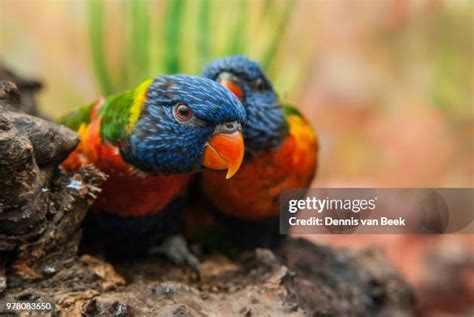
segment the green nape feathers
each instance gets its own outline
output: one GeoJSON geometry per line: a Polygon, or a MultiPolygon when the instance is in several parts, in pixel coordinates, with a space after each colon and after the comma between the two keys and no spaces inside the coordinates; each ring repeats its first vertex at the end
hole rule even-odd
{"type": "MultiPolygon", "coordinates": [[[[100,108],[98,115],[102,120],[100,128],[100,134],[103,139],[112,144],[116,144],[118,140],[124,140],[130,133],[139,117],[141,110],[146,99],[147,88],[151,84],[152,80],[147,80],[139,84],[137,88],[109,96],[103,99],[103,104],[100,108]]],[[[76,131],[78,131],[82,124],[89,124],[94,114],[94,108],[102,101],[100,100],[86,106],[80,108],[61,118],[59,122],[76,131]]]]}
{"type": "Polygon", "coordinates": [[[152,82],[152,80],[146,80],[133,90],[125,92],[121,94],[111,96],[105,100],[104,105],[99,112],[99,116],[102,117],[101,132],[101,136],[110,143],[115,144],[119,140],[124,140],[131,132],[140,114],[142,108],[146,99],[146,93],[149,86],[152,82]]]}
{"type": "Polygon", "coordinates": [[[285,116],[294,115],[300,117],[302,117],[302,115],[300,111],[293,106],[289,105],[282,105],[282,107],[284,111],[285,116]]]}
{"type": "Polygon", "coordinates": [[[60,123],[77,132],[82,124],[89,124],[91,120],[91,116],[93,109],[97,102],[96,102],[80,107],[69,113],[61,117],[58,121],[60,123]]]}

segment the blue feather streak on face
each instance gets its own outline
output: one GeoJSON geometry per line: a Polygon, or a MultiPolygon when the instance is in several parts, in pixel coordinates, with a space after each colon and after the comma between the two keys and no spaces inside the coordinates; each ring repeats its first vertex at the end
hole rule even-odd
{"type": "Polygon", "coordinates": [[[208,79],[185,75],[159,76],[149,87],[147,95],[147,100],[131,135],[129,150],[124,153],[125,159],[136,167],[147,172],[168,174],[173,173],[189,173],[197,171],[201,168],[205,144],[213,132],[216,125],[228,122],[245,122],[245,110],[237,98],[223,87],[215,82],[208,79]],[[174,106],[183,103],[191,108],[194,117],[190,120],[185,122],[179,122],[173,114],[174,106]]]}
{"type": "Polygon", "coordinates": [[[275,94],[266,92],[257,94],[253,93],[248,94],[244,103],[247,113],[247,123],[243,130],[245,143],[248,154],[257,154],[264,151],[277,148],[288,133],[288,126],[284,114],[283,108],[280,107],[278,103],[273,103],[275,94]]]}
{"type": "Polygon", "coordinates": [[[257,154],[264,151],[278,147],[288,134],[288,125],[284,116],[284,112],[273,89],[271,84],[257,63],[243,56],[231,56],[214,61],[205,67],[203,72],[203,76],[212,80],[216,80],[221,73],[226,72],[231,73],[239,79],[239,84],[244,93],[243,104],[247,113],[247,122],[243,129],[246,151],[247,154],[257,154]],[[255,82],[260,79],[262,85],[260,89],[256,89],[255,82]]]}

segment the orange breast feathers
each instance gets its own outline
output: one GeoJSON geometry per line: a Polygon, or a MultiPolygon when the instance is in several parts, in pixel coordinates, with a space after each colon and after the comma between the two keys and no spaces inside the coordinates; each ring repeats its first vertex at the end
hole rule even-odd
{"type": "Polygon", "coordinates": [[[110,213],[122,216],[140,216],[160,213],[174,198],[179,196],[185,189],[190,179],[190,175],[173,175],[167,176],[163,175],[151,176],[138,172],[130,165],[123,161],[118,148],[108,143],[101,141],[100,132],[101,119],[93,111],[92,120],[89,124],[82,124],[77,132],[82,140],[73,153],[61,165],[67,170],[76,170],[83,165],[92,164],[109,176],[102,188],[102,191],[92,206],[92,211],[110,213]]]}
{"type": "Polygon", "coordinates": [[[279,212],[279,195],[282,189],[308,187],[314,177],[317,165],[318,143],[314,131],[300,115],[289,115],[287,119],[290,127],[290,134],[277,150],[261,154],[243,163],[239,171],[229,180],[225,180],[225,172],[208,170],[203,172],[202,187],[206,196],[219,211],[238,218],[256,220],[277,216],[279,212]]]}

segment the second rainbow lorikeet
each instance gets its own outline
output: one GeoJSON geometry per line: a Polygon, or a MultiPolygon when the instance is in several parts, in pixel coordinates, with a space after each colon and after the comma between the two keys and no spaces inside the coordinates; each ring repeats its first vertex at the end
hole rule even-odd
{"type": "Polygon", "coordinates": [[[314,176],[317,164],[318,142],[314,131],[302,115],[295,108],[281,105],[271,83],[257,63],[243,56],[230,56],[215,61],[204,67],[203,76],[218,82],[234,93],[242,102],[247,114],[247,120],[243,130],[246,151],[244,161],[239,171],[232,179],[226,180],[222,172],[209,170],[203,172],[200,187],[207,200],[213,205],[212,212],[214,219],[222,230],[218,230],[226,237],[226,247],[276,247],[282,239],[279,233],[279,195],[282,189],[309,187],[314,176]]]}
{"type": "Polygon", "coordinates": [[[109,176],[103,187],[102,191],[92,206],[87,225],[93,229],[84,231],[101,238],[106,248],[115,249],[126,254],[151,249],[162,251],[176,262],[197,266],[197,261],[187,250],[186,244],[177,236],[181,228],[181,199],[192,174],[204,168],[226,170],[226,178],[233,176],[240,167],[244,154],[244,149],[241,126],[245,119],[245,111],[238,99],[225,88],[211,80],[195,76],[179,75],[168,75],[145,81],[132,90],[104,98],[88,106],[81,108],[62,118],[61,122],[80,134],[81,143],[62,165],[66,169],[74,170],[83,165],[92,164],[109,176]]]}

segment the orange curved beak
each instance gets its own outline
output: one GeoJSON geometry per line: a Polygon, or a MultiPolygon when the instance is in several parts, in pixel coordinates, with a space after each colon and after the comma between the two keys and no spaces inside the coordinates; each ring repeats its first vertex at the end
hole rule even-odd
{"type": "Polygon", "coordinates": [[[239,130],[231,133],[217,133],[211,136],[204,150],[203,166],[207,167],[207,168],[220,170],[227,169],[226,179],[231,178],[239,169],[242,163],[244,155],[244,143],[242,134],[239,130]]]}
{"type": "Polygon", "coordinates": [[[240,86],[232,81],[228,79],[223,79],[218,82],[232,92],[239,100],[242,100],[244,94],[240,86]]]}

